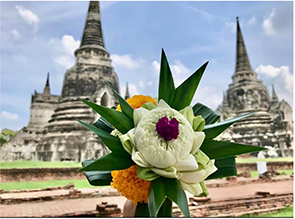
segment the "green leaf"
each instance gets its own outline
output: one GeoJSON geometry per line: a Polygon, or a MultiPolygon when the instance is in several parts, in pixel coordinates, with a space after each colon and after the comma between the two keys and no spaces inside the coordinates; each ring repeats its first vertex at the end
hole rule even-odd
{"type": "Polygon", "coordinates": [[[120,155],[114,153],[110,153],[98,159],[92,163],[78,170],[81,171],[106,171],[121,170],[126,169],[133,165],[134,165],[134,163],[130,158],[124,157],[120,155]]]}
{"type": "Polygon", "coordinates": [[[133,114],[134,110],[124,98],[122,98],[118,92],[105,80],[104,80],[107,85],[111,88],[116,95],[119,101],[121,109],[124,114],[128,116],[128,118],[132,120],[133,122],[133,114]]]}
{"type": "MultiPolygon", "coordinates": [[[[110,185],[110,184],[112,180],[111,171],[89,171],[84,173],[89,183],[94,186],[103,186],[110,185]]],[[[82,162],[82,165],[83,167],[86,166],[91,163],[95,161],[94,159],[90,160],[87,160],[82,162]]]]}
{"type": "Polygon", "coordinates": [[[221,117],[217,114],[211,109],[204,105],[200,103],[196,103],[193,107],[193,111],[195,116],[201,115],[204,120],[205,120],[206,124],[211,124],[216,122],[221,117]]]}
{"type": "Polygon", "coordinates": [[[200,149],[211,159],[222,158],[229,157],[242,154],[256,152],[261,151],[266,149],[261,147],[256,146],[240,144],[227,141],[222,141],[210,140],[210,139],[204,141],[200,149]]]}
{"type": "Polygon", "coordinates": [[[166,187],[167,197],[175,203],[177,204],[180,209],[183,213],[185,217],[190,217],[190,213],[189,211],[187,199],[186,195],[184,191],[177,180],[178,179],[170,179],[166,178],[166,187]]]}
{"type": "Polygon", "coordinates": [[[206,124],[204,128],[203,132],[204,131],[206,135],[206,139],[212,139],[216,137],[220,134],[230,126],[234,123],[249,116],[250,116],[257,112],[256,111],[240,116],[227,120],[218,123],[207,125],[206,124]]]}
{"type": "Polygon", "coordinates": [[[168,198],[166,198],[159,211],[157,215],[157,217],[172,217],[172,201],[168,198]]]}
{"type": "Polygon", "coordinates": [[[109,133],[111,133],[114,129],[110,123],[106,121],[103,117],[101,117],[97,120],[95,120],[97,121],[93,123],[94,126],[105,131],[109,133]]]}
{"type": "Polygon", "coordinates": [[[149,213],[150,217],[156,217],[160,209],[166,198],[166,193],[165,195],[166,187],[165,182],[163,177],[159,177],[158,179],[151,181],[148,193],[148,205],[149,213]]]}
{"type": "Polygon", "coordinates": [[[215,165],[218,169],[217,171],[212,174],[208,177],[205,179],[207,180],[220,178],[237,175],[237,172],[235,158],[234,156],[232,157],[223,158],[217,159],[215,161],[215,165]]]}
{"type": "MultiPolygon", "coordinates": [[[[164,203],[166,199],[167,198],[176,203],[186,217],[189,217],[189,212],[187,200],[185,193],[177,180],[178,179],[172,179],[161,177],[160,177],[155,180],[151,181],[150,188],[149,186],[148,200],[148,204],[149,212],[151,217],[156,217],[159,213],[160,209],[164,203]]],[[[165,205],[161,213],[161,216],[171,216],[169,212],[173,209],[167,210],[167,208],[169,205],[169,201],[166,202],[167,206],[165,205]],[[167,215],[163,215],[164,212],[167,215]]]]}
{"type": "Polygon", "coordinates": [[[187,79],[178,87],[176,89],[173,95],[170,106],[176,110],[180,110],[190,105],[199,83],[207,65],[208,65],[208,62],[207,62],[201,66],[196,72],[187,79]]]}
{"type": "Polygon", "coordinates": [[[119,138],[112,135],[100,129],[85,123],[79,120],[78,120],[83,126],[90,130],[94,132],[112,152],[118,154],[122,156],[129,157],[130,159],[130,155],[128,152],[127,153],[123,147],[119,138]]]}
{"type": "Polygon", "coordinates": [[[161,62],[160,73],[159,85],[158,94],[158,100],[162,99],[165,100],[166,103],[170,105],[171,99],[173,94],[175,90],[174,82],[167,58],[163,49],[162,50],[161,62]]]}
{"type": "Polygon", "coordinates": [[[147,203],[138,203],[136,208],[135,217],[149,217],[149,214],[148,207],[147,203]]]}
{"type": "Polygon", "coordinates": [[[127,116],[123,113],[119,111],[109,108],[104,107],[88,101],[82,100],[82,101],[94,110],[99,114],[104,117],[107,121],[123,134],[125,134],[131,129],[134,127],[134,124],[132,120],[127,116]]]}

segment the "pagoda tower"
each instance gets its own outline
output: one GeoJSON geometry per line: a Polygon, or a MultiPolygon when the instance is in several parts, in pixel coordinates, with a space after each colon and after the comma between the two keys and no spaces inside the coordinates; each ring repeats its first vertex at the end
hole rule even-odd
{"type": "MultiPolygon", "coordinates": [[[[272,95],[271,99],[267,89],[258,78],[257,80],[257,74],[252,69],[240,27],[238,17],[237,18],[236,55],[235,71],[232,77],[232,82],[227,90],[223,95],[223,101],[218,107],[216,111],[220,116],[221,121],[225,120],[251,112],[257,111],[255,114],[237,122],[218,137],[218,139],[226,140],[230,140],[238,143],[254,145],[271,148],[275,150],[276,156],[292,156],[293,152],[293,112],[291,106],[284,100],[280,101],[273,86],[272,91],[272,95]]],[[[275,156],[266,154],[269,152],[263,152],[268,156],[275,156]]]]}
{"type": "Polygon", "coordinates": [[[232,128],[229,132],[231,132],[232,140],[235,142],[255,145],[260,146],[272,144],[271,142],[272,134],[270,133],[271,127],[271,119],[268,111],[271,100],[267,88],[263,85],[261,81],[257,79],[257,74],[252,69],[240,27],[238,17],[237,18],[236,52],[236,58],[235,71],[232,77],[232,82],[224,95],[222,106],[218,106],[217,113],[221,114],[221,119],[224,120],[258,110],[258,112],[253,115],[234,124],[232,128]]]}
{"type": "Polygon", "coordinates": [[[45,133],[42,139],[38,144],[36,150],[36,154],[38,160],[51,161],[63,161],[65,160],[78,162],[82,160],[98,158],[108,153],[107,149],[96,135],[89,131],[76,120],[79,119],[89,124],[94,123],[98,117],[94,111],[81,101],[83,99],[108,107],[114,106],[118,104],[115,94],[104,81],[105,80],[109,82],[115,90],[119,92],[119,88],[118,77],[111,65],[110,54],[106,51],[102,32],[99,2],[95,1],[90,1],[85,26],[80,46],[74,53],[76,60],[75,65],[65,73],[62,91],[58,106],[45,129],[45,133]]]}

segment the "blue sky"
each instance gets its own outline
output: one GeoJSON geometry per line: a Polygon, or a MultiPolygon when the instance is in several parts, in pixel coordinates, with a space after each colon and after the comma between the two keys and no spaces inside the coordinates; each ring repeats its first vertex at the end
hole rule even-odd
{"type": "MultiPolygon", "coordinates": [[[[128,81],[131,95],[138,94],[157,96],[160,57],[162,48],[165,49],[177,86],[205,62],[209,60],[209,64],[199,86],[193,102],[201,102],[215,110],[222,100],[223,92],[227,90],[234,72],[235,64],[236,30],[236,16],[239,16],[240,23],[248,54],[253,69],[271,92],[271,85],[274,84],[280,100],[285,99],[293,107],[293,1],[225,1],[161,1],[144,1],[114,2],[104,1],[100,3],[101,9],[102,25],[106,49],[111,54],[112,64],[119,77],[121,93],[125,94],[125,86],[128,81]]],[[[43,92],[48,71],[50,74],[51,93],[57,95],[61,94],[63,79],[66,70],[74,65],[75,59],[73,52],[79,45],[82,35],[89,3],[88,1],[45,2],[33,1],[29,2],[21,1],[1,1],[1,128],[8,128],[17,130],[28,124],[31,95],[35,90],[39,93],[43,92]]]]}

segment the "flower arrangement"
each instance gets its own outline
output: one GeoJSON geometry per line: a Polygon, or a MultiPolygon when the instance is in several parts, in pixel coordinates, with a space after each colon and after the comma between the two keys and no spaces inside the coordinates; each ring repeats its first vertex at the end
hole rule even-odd
{"type": "Polygon", "coordinates": [[[184,189],[194,195],[208,196],[208,192],[204,180],[219,178],[237,174],[235,160],[236,155],[264,150],[263,148],[249,145],[245,145],[224,141],[213,140],[236,121],[252,115],[254,112],[218,123],[219,115],[201,103],[190,106],[191,102],[208,62],[203,65],[179,86],[175,88],[171,71],[165,54],[162,50],[158,96],[157,101],[149,96],[136,95],[126,101],[113,89],[119,101],[120,105],[116,108],[107,108],[84,100],[82,101],[102,116],[92,125],[79,121],[83,125],[97,135],[109,149],[110,153],[96,160],[89,160],[82,162],[83,168],[79,170],[84,172],[91,185],[110,185],[117,189],[125,197],[137,205],[135,216],[155,217],[160,216],[172,216],[172,204],[176,202],[186,218],[190,216],[187,200],[184,189]]]}

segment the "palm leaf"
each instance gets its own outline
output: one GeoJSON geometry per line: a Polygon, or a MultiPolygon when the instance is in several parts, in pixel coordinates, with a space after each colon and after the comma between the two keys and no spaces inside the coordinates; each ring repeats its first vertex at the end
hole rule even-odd
{"type": "Polygon", "coordinates": [[[114,153],[110,153],[98,159],[86,166],[78,170],[81,171],[106,171],[121,170],[126,169],[133,165],[134,165],[134,163],[131,159],[114,153]]]}
{"type": "Polygon", "coordinates": [[[190,105],[199,83],[208,63],[207,61],[206,63],[201,66],[198,70],[187,79],[178,87],[176,89],[173,95],[170,106],[176,110],[180,110],[190,105]]]}
{"type": "Polygon", "coordinates": [[[85,123],[79,120],[78,120],[83,126],[90,130],[94,132],[112,152],[118,154],[122,156],[129,157],[130,159],[130,155],[128,152],[127,153],[123,147],[119,138],[112,135],[100,129],[85,123]]]}
{"type": "Polygon", "coordinates": [[[206,139],[212,139],[216,137],[220,134],[230,126],[239,120],[243,119],[252,115],[257,112],[256,111],[240,116],[227,120],[217,123],[213,124],[205,125],[204,130],[202,131],[204,131],[206,135],[206,139]]]}
{"type": "Polygon", "coordinates": [[[210,140],[210,139],[204,141],[200,149],[211,159],[222,158],[229,157],[237,155],[265,150],[265,148],[260,147],[256,146],[240,144],[227,141],[222,141],[210,140]]]}
{"type": "Polygon", "coordinates": [[[132,120],[127,116],[123,113],[119,111],[101,106],[94,103],[83,100],[82,101],[102,116],[112,125],[119,131],[123,134],[125,134],[131,129],[134,127],[134,124],[132,120]]]}
{"type": "Polygon", "coordinates": [[[163,49],[162,48],[161,64],[160,71],[160,75],[158,93],[158,100],[163,99],[166,103],[170,105],[171,97],[172,99],[172,94],[174,93],[175,89],[174,83],[172,75],[167,58],[163,49]]]}
{"type": "Polygon", "coordinates": [[[221,117],[213,111],[213,110],[206,106],[200,103],[196,103],[193,107],[193,111],[195,116],[201,115],[203,119],[204,119],[206,124],[211,124],[216,122],[221,117]]]}
{"type": "Polygon", "coordinates": [[[105,80],[104,80],[107,85],[111,88],[116,95],[119,101],[121,109],[124,114],[128,116],[128,118],[132,120],[133,122],[133,114],[134,110],[124,98],[122,98],[118,92],[105,80]]]}

